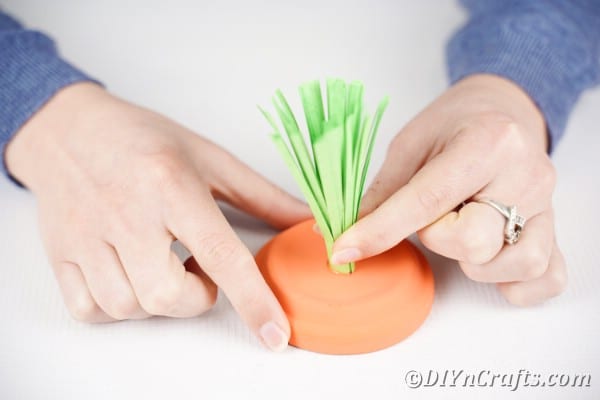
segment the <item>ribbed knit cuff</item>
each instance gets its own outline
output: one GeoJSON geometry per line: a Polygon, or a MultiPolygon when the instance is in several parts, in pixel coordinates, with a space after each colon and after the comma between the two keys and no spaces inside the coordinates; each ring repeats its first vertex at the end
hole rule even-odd
{"type": "Polygon", "coordinates": [[[451,84],[469,75],[479,73],[491,73],[510,79],[524,89],[538,106],[545,118],[549,134],[551,151],[563,134],[568,116],[577,99],[583,90],[598,82],[600,74],[596,52],[588,33],[567,15],[546,2],[512,2],[510,7],[497,7],[489,12],[478,13],[459,31],[452,37],[447,47],[448,70],[451,84]]]}
{"type": "Polygon", "coordinates": [[[0,170],[16,183],[20,185],[8,172],[4,157],[6,146],[9,141],[24,123],[54,95],[57,91],[66,86],[81,81],[96,81],[60,58],[51,39],[39,32],[19,29],[13,30],[0,30],[0,154],[2,158],[0,170]]]}

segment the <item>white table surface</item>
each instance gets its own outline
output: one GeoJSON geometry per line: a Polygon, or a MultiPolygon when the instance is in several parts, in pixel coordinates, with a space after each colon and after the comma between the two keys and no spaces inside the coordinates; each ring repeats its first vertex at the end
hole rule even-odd
{"type": "MultiPolygon", "coordinates": [[[[432,311],[422,328],[404,342],[383,351],[359,356],[326,356],[292,348],[279,355],[263,350],[221,295],[216,307],[202,317],[184,320],[163,318],[93,326],[73,321],[67,312],[38,237],[34,197],[0,178],[0,399],[33,399],[284,398],[400,399],[409,396],[424,398],[600,398],[600,227],[598,170],[600,90],[585,93],[572,115],[566,136],[553,156],[559,176],[555,197],[558,238],[569,265],[570,285],[563,295],[535,308],[516,308],[507,304],[492,285],[477,284],[466,279],[454,263],[426,252],[435,272],[437,291],[432,311]],[[445,369],[510,374],[525,369],[537,374],[592,374],[591,388],[520,388],[513,393],[507,387],[481,388],[440,387],[409,389],[404,378],[409,370],[443,373],[445,369]]],[[[276,1],[55,1],[7,0],[2,5],[30,25],[51,33],[66,57],[104,82],[113,92],[165,114],[220,143],[263,174],[295,194],[300,194],[267,136],[268,128],[254,105],[267,105],[275,88],[281,87],[295,99],[295,87],[305,80],[329,76],[361,79],[366,83],[368,104],[372,107],[382,95],[389,94],[392,101],[382,123],[371,172],[379,167],[388,142],[401,126],[445,88],[444,45],[451,32],[465,20],[464,12],[452,1],[304,1],[288,7],[276,1]]],[[[254,252],[275,232],[249,217],[227,212],[238,233],[254,252]]]]}

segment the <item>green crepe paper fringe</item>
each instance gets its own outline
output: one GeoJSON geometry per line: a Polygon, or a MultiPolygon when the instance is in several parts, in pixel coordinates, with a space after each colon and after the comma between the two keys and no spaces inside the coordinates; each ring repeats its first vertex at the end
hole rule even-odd
{"type": "MultiPolygon", "coordinates": [[[[327,111],[326,116],[319,80],[303,83],[299,89],[308,131],[309,145],[307,146],[294,114],[281,91],[277,90],[273,99],[273,104],[286,134],[287,141],[283,136],[273,116],[263,109],[259,107],[273,129],[272,139],[303,193],[324,238],[328,256],[331,257],[333,244],[336,239],[357,220],[367,172],[375,138],[383,113],[389,101],[387,96],[380,102],[373,118],[364,112],[363,97],[364,87],[361,82],[355,81],[348,84],[340,79],[326,79],[327,111]]],[[[330,266],[335,272],[347,274],[352,273],[355,267],[354,263],[330,266]]]]}

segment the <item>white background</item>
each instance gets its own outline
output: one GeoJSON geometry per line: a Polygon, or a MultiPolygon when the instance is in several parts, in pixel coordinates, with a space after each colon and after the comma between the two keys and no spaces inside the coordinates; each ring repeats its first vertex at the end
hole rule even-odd
{"type": "MultiPolygon", "coordinates": [[[[540,306],[522,309],[509,306],[491,285],[473,283],[462,275],[456,264],[426,252],[435,272],[437,292],[432,312],[422,328],[405,341],[387,350],[360,356],[325,356],[291,348],[282,354],[273,354],[263,349],[238,318],[223,295],[214,309],[200,318],[178,320],[164,318],[104,325],[88,325],[72,321],[64,307],[37,233],[34,197],[0,179],[0,399],[299,398],[345,398],[400,399],[406,396],[448,398],[600,398],[600,245],[600,190],[598,172],[600,89],[586,93],[575,108],[565,138],[553,155],[559,178],[555,199],[558,238],[569,264],[570,284],[565,294],[540,306]],[[513,393],[506,388],[408,388],[403,377],[409,370],[442,372],[446,369],[516,373],[523,368],[535,373],[592,373],[590,389],[522,388],[513,393]]],[[[334,76],[365,81],[370,108],[386,93],[391,97],[374,154],[371,175],[380,166],[388,141],[411,117],[445,89],[444,44],[453,31],[464,22],[465,14],[453,1],[304,1],[288,6],[276,1],[40,1],[8,0],[2,5],[29,25],[52,34],[65,57],[105,83],[113,93],[163,113],[218,142],[269,178],[299,196],[299,192],[267,136],[268,128],[255,104],[267,105],[275,88],[280,87],[294,100],[296,86],[305,80],[334,76]]],[[[229,211],[230,222],[254,252],[275,232],[257,221],[229,211]]]]}

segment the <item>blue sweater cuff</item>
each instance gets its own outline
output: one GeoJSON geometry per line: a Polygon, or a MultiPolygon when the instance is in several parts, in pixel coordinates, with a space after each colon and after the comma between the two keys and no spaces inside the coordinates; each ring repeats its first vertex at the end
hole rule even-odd
{"type": "Polygon", "coordinates": [[[469,21],[450,41],[447,47],[448,71],[452,83],[472,74],[481,73],[491,73],[510,79],[524,89],[537,105],[545,117],[550,140],[550,152],[563,134],[569,113],[582,91],[600,82],[600,64],[598,39],[595,35],[600,35],[600,24],[598,6],[586,15],[575,5],[562,4],[572,9],[567,12],[560,5],[542,1],[524,2],[496,2],[494,7],[489,7],[490,1],[478,2],[465,1],[474,13],[469,21]],[[483,8],[482,3],[489,3],[483,8]]]}
{"type": "Polygon", "coordinates": [[[15,183],[20,184],[9,175],[4,156],[6,145],[24,123],[52,97],[57,91],[66,86],[77,82],[94,80],[73,66],[61,59],[51,39],[39,32],[22,29],[18,23],[0,12],[0,153],[2,160],[0,164],[0,171],[8,175],[15,183]]]}

